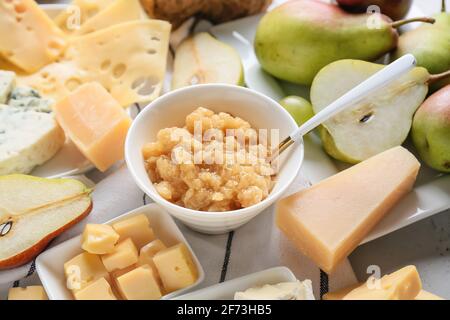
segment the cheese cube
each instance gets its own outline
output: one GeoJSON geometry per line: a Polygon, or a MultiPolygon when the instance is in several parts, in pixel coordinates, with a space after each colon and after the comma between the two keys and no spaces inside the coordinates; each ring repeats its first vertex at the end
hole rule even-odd
{"type": "Polygon", "coordinates": [[[113,227],[120,236],[120,241],[125,240],[123,239],[131,238],[133,242],[136,246],[139,249],[153,241],[156,238],[152,229],[149,225],[149,221],[146,215],[141,214],[113,224],[113,227]]]}
{"type": "Polygon", "coordinates": [[[119,269],[123,269],[137,263],[138,259],[138,253],[137,249],[132,240],[128,238],[128,239],[118,243],[115,247],[112,253],[101,256],[101,259],[106,269],[110,272],[119,269]]]}
{"type": "Polygon", "coordinates": [[[108,281],[104,278],[101,278],[91,283],[83,289],[75,293],[74,294],[76,300],[117,300],[108,281]]]}
{"type": "Polygon", "coordinates": [[[16,0],[14,1],[0,1],[0,55],[10,62],[27,72],[31,73],[38,70],[47,64],[57,59],[64,51],[67,45],[67,41],[63,33],[39,6],[34,0],[16,0]]]}
{"type": "Polygon", "coordinates": [[[159,273],[153,261],[153,258],[158,252],[167,248],[161,240],[157,239],[142,247],[140,251],[138,265],[142,266],[146,265],[152,268],[154,274],[156,279],[157,279],[159,285],[162,286],[162,283],[160,278],[159,273]]]}
{"type": "Polygon", "coordinates": [[[195,283],[198,277],[198,271],[194,263],[188,248],[182,243],[179,244],[159,252],[153,257],[153,261],[156,266],[166,292],[172,292],[189,286],[195,283]]]}
{"type": "Polygon", "coordinates": [[[422,286],[419,275],[415,266],[407,266],[391,274],[383,276],[382,278],[378,280],[371,278],[363,285],[351,291],[343,297],[343,300],[413,300],[420,293],[422,286]]]}
{"type": "Polygon", "coordinates": [[[47,294],[42,286],[27,286],[29,287],[21,288],[19,287],[10,289],[8,295],[8,300],[48,300],[47,294]]]}
{"type": "Polygon", "coordinates": [[[329,292],[323,295],[322,299],[325,300],[341,300],[349,293],[353,290],[363,285],[362,283],[357,283],[354,285],[348,286],[333,292],[329,292]]]}
{"type": "Polygon", "coordinates": [[[98,224],[87,224],[82,235],[82,248],[86,251],[90,253],[97,254],[105,254],[113,252],[115,244],[117,243],[120,236],[110,225],[98,224]]]}
{"type": "Polygon", "coordinates": [[[53,108],[58,121],[66,133],[85,156],[101,171],[105,171],[116,162],[123,159],[124,155],[124,146],[126,135],[131,123],[131,119],[115,99],[98,83],[88,83],[79,87],[70,94],[55,104],[53,108]]]}
{"type": "Polygon", "coordinates": [[[102,278],[109,280],[109,275],[102,262],[99,256],[85,252],[78,255],[64,264],[64,271],[66,276],[67,284],[67,288],[75,292],[86,287],[90,283],[99,279],[102,278]]]}
{"type": "Polygon", "coordinates": [[[351,253],[370,231],[406,193],[410,191],[416,178],[420,165],[416,158],[408,151],[402,147],[395,147],[377,155],[335,175],[324,180],[309,188],[296,193],[278,202],[276,217],[276,224],[297,247],[327,273],[331,273],[340,262],[351,253]]]}
{"type": "Polygon", "coordinates": [[[117,278],[117,284],[122,295],[125,299],[130,300],[156,300],[161,298],[162,294],[159,286],[151,268],[142,266],[144,267],[139,267],[117,278]]]}

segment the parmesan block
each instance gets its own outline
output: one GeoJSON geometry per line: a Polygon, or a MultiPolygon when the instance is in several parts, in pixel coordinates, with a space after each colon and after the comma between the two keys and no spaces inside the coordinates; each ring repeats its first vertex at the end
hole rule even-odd
{"type": "Polygon", "coordinates": [[[309,188],[296,193],[280,201],[277,206],[276,223],[283,233],[295,244],[297,248],[310,258],[327,273],[331,273],[340,262],[351,253],[370,231],[406,193],[410,191],[415,181],[420,165],[416,158],[408,151],[402,147],[395,147],[377,155],[324,180],[309,188]]]}
{"type": "Polygon", "coordinates": [[[89,83],[82,86],[54,105],[54,111],[58,121],[66,133],[82,153],[101,171],[105,171],[116,162],[123,159],[124,155],[124,147],[126,135],[131,123],[131,119],[112,96],[98,83],[89,83]]]}
{"type": "Polygon", "coordinates": [[[351,291],[342,298],[344,300],[414,300],[416,296],[420,293],[422,286],[419,274],[415,266],[407,266],[391,274],[383,276],[382,278],[377,280],[372,277],[368,279],[368,281],[359,287],[351,291]]]}
{"type": "Polygon", "coordinates": [[[0,55],[13,64],[27,72],[34,72],[61,56],[65,49],[67,44],[64,34],[50,18],[45,13],[34,0],[16,0],[14,1],[0,1],[0,55]]]}
{"type": "Polygon", "coordinates": [[[88,20],[96,15],[116,1],[117,0],[73,0],[69,6],[62,12],[54,18],[55,23],[63,30],[67,33],[73,32],[77,30],[88,20]]]}
{"type": "Polygon", "coordinates": [[[90,19],[85,22],[79,29],[74,32],[75,35],[82,35],[94,32],[118,24],[135,20],[148,19],[148,17],[141,5],[139,0],[118,0],[90,19]]]}
{"type": "Polygon", "coordinates": [[[120,104],[123,108],[137,102],[149,102],[159,96],[162,88],[166,67],[170,29],[170,24],[164,21],[154,20],[143,20],[124,23],[110,27],[82,36],[72,38],[70,44],[65,54],[60,61],[48,65],[33,75],[18,77],[18,83],[35,88],[44,95],[57,101],[62,99],[82,84],[95,81],[103,85],[120,104]]]}
{"type": "Polygon", "coordinates": [[[0,175],[4,175],[16,173],[21,173],[26,174],[31,172],[33,168],[44,163],[55,155],[65,143],[65,136],[63,131],[54,118],[52,114],[38,112],[30,110],[0,105],[0,175]]]}

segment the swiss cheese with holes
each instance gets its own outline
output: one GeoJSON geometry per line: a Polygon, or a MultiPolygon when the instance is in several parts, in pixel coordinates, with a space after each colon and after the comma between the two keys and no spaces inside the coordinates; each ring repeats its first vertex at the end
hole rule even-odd
{"type": "Polygon", "coordinates": [[[148,17],[141,5],[140,0],[118,0],[112,4],[93,17],[86,21],[79,29],[74,32],[75,35],[81,35],[91,33],[108,27],[114,25],[135,20],[148,19],[148,17]]]}
{"type": "Polygon", "coordinates": [[[35,1],[31,0],[2,0],[0,3],[0,54],[3,58],[27,72],[33,72],[58,58],[64,52],[66,45],[66,40],[64,34],[50,18],[39,7],[35,1]]]}
{"type": "Polygon", "coordinates": [[[168,22],[157,20],[142,20],[123,23],[86,35],[72,38],[64,56],[60,61],[47,65],[34,75],[18,77],[18,82],[23,85],[31,86],[47,96],[59,100],[66,96],[80,85],[84,83],[96,81],[103,85],[120,104],[124,107],[137,102],[148,102],[158,97],[161,91],[166,67],[170,30],[171,26],[168,22]]]}

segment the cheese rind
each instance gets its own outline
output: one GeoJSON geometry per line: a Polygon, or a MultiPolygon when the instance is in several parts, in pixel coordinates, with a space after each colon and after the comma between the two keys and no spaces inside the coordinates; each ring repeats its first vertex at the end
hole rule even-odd
{"type": "Polygon", "coordinates": [[[420,165],[416,158],[408,151],[402,147],[395,147],[377,155],[352,167],[324,180],[309,188],[296,193],[278,202],[276,217],[276,222],[278,226],[284,233],[297,247],[301,251],[310,258],[327,273],[331,273],[340,262],[353,251],[369,232],[412,187],[416,178],[420,165]]]}
{"type": "Polygon", "coordinates": [[[343,297],[343,300],[413,300],[420,292],[422,288],[420,277],[415,266],[407,266],[391,274],[383,276],[381,279],[377,280],[373,278],[369,278],[365,284],[351,291],[343,297]]]}
{"type": "Polygon", "coordinates": [[[151,268],[142,266],[122,275],[117,278],[117,284],[120,292],[123,297],[128,300],[156,300],[161,298],[162,294],[156,278],[151,268]]]}
{"type": "Polygon", "coordinates": [[[153,257],[153,261],[155,264],[162,281],[165,291],[170,292],[178,290],[189,286],[195,283],[198,278],[198,271],[194,263],[188,248],[182,243],[179,244],[159,252],[153,257]]]}
{"type": "Polygon", "coordinates": [[[55,105],[54,110],[57,119],[66,133],[79,149],[99,170],[104,171],[118,161],[123,159],[124,155],[124,146],[127,132],[131,124],[131,119],[112,96],[98,83],[93,82],[83,85],[55,105]]]}
{"type": "Polygon", "coordinates": [[[58,58],[65,50],[67,42],[63,33],[38,5],[34,0],[17,0],[15,1],[0,1],[0,55],[10,62],[27,72],[34,72],[58,58]]]}
{"type": "Polygon", "coordinates": [[[16,108],[0,105],[0,175],[4,175],[16,173],[21,173],[26,174],[31,172],[33,168],[44,163],[53,157],[65,143],[65,136],[63,131],[54,118],[52,114],[43,113],[30,110],[26,108],[16,108]]]}
{"type": "Polygon", "coordinates": [[[82,248],[86,251],[90,253],[97,254],[105,254],[113,252],[115,244],[118,242],[120,236],[114,230],[110,225],[100,224],[87,224],[83,232],[82,237],[82,248]]]}
{"type": "Polygon", "coordinates": [[[67,282],[67,287],[74,292],[76,292],[86,287],[88,284],[101,278],[110,279],[109,275],[102,262],[99,256],[85,252],[78,255],[64,264],[64,270],[67,282]]]}
{"type": "Polygon", "coordinates": [[[117,300],[108,281],[104,278],[100,278],[92,282],[84,288],[74,293],[75,299],[78,300],[117,300]]]}
{"type": "Polygon", "coordinates": [[[153,230],[150,226],[150,223],[146,215],[140,214],[124,220],[114,223],[113,226],[114,230],[120,235],[120,241],[130,238],[139,250],[146,245],[155,240],[155,236],[153,230]]]}
{"type": "Polygon", "coordinates": [[[106,269],[110,272],[121,269],[124,269],[132,265],[137,263],[138,259],[138,252],[132,240],[129,238],[119,243],[114,247],[114,252],[100,256],[102,261],[106,269]]]}
{"type": "Polygon", "coordinates": [[[13,288],[10,289],[8,295],[8,300],[48,300],[47,294],[42,286],[30,286],[23,288],[19,287],[13,288]]]}

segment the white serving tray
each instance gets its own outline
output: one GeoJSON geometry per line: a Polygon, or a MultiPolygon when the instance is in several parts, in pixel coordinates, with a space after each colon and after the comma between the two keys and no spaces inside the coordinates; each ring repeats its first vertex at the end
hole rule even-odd
{"type": "Polygon", "coordinates": [[[227,281],[205,288],[182,295],[175,298],[173,300],[234,300],[234,294],[238,291],[243,291],[249,288],[261,286],[268,284],[272,285],[283,282],[293,282],[297,280],[294,274],[286,267],[277,267],[273,268],[247,275],[242,277],[227,281]]]}
{"type": "MultiPolygon", "coordinates": [[[[362,242],[364,243],[375,239],[418,221],[450,208],[450,175],[437,172],[422,164],[414,190],[409,194],[393,209],[389,215],[382,220],[362,242]]],[[[313,133],[308,135],[304,140],[305,148],[305,154],[301,172],[312,185],[344,169],[349,166],[334,160],[326,154],[317,135],[313,133]]],[[[209,30],[213,35],[242,52],[242,41],[236,36],[236,32],[252,44],[257,25],[262,15],[257,15],[214,26],[209,30]]],[[[278,81],[279,85],[284,92],[286,96],[292,94],[302,96],[309,100],[309,87],[278,81]]],[[[260,90],[269,84],[257,83],[265,79],[251,76],[251,81],[257,81],[252,85],[246,84],[277,100],[281,97],[277,95],[278,89],[260,90]]],[[[419,8],[417,0],[413,4],[407,17],[414,17],[427,15],[419,8]]],[[[406,141],[405,145],[414,153],[414,148],[406,141]]],[[[286,0],[276,0],[273,6],[277,5],[286,0]]],[[[245,65],[247,57],[242,57],[245,65]]]]}
{"type": "MultiPolygon", "coordinates": [[[[66,286],[66,280],[63,267],[64,263],[83,252],[81,248],[81,235],[64,242],[40,254],[36,260],[36,269],[40,279],[48,295],[49,299],[54,300],[73,300],[72,294],[66,286]]],[[[180,242],[185,243],[190,251],[198,271],[199,278],[192,286],[173,292],[162,297],[162,299],[170,299],[191,290],[203,281],[205,276],[204,271],[198,259],[171,216],[164,210],[156,204],[150,204],[124,214],[105,223],[110,224],[141,214],[145,214],[150,219],[150,224],[158,238],[162,240],[167,246],[172,246],[180,242]]]]}

